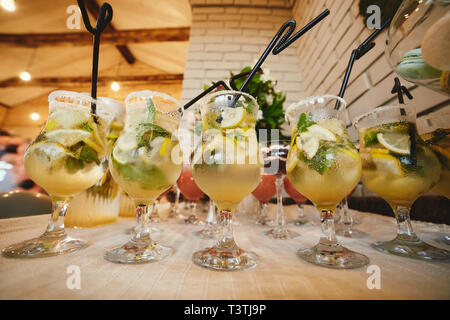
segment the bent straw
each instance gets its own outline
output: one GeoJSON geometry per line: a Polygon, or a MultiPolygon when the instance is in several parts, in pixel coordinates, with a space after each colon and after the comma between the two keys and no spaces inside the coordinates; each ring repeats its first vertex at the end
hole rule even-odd
{"type": "MultiPolygon", "coordinates": [[[[349,61],[341,88],[339,93],[339,97],[343,98],[345,91],[347,87],[350,76],[354,62],[358,60],[368,52],[375,46],[375,42],[371,42],[389,25],[392,19],[388,19],[381,27],[374,32],[355,49],[352,52],[349,61]]],[[[340,101],[336,101],[335,110],[338,110],[340,106],[340,101]]]]}
{"type": "MultiPolygon", "coordinates": [[[[106,27],[111,21],[113,16],[113,10],[110,4],[106,3],[103,3],[100,8],[95,28],[90,24],[89,17],[85,7],[84,0],[77,0],[82,16],[84,24],[89,33],[94,34],[93,51],[92,69],[91,88],[91,97],[96,100],[97,96],[97,91],[98,69],[99,53],[100,37],[102,33],[106,27]]],[[[96,112],[96,104],[92,102],[91,107],[91,111],[94,115],[96,112]]]]}
{"type": "Polygon", "coordinates": [[[223,80],[221,80],[215,83],[207,89],[205,90],[197,96],[184,105],[184,108],[185,110],[194,104],[209,93],[221,85],[227,89],[227,90],[231,90],[230,89],[223,80]]]}

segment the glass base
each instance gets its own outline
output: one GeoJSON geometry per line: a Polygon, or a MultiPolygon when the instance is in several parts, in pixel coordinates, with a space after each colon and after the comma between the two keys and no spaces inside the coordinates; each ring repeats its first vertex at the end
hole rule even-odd
{"type": "Polygon", "coordinates": [[[213,227],[207,227],[203,229],[195,232],[193,234],[198,237],[202,239],[212,239],[216,238],[219,233],[219,231],[217,228],[213,227]]]}
{"type": "Polygon", "coordinates": [[[288,223],[289,225],[300,226],[304,226],[315,225],[312,222],[305,218],[298,218],[295,220],[289,221],[288,223]]]}
{"type": "Polygon", "coordinates": [[[185,224],[199,225],[203,225],[205,223],[199,219],[196,215],[191,215],[186,219],[184,220],[185,224]]]}
{"type": "Polygon", "coordinates": [[[207,248],[207,249],[195,252],[192,257],[192,261],[197,265],[207,268],[219,271],[236,271],[249,270],[255,268],[259,263],[259,258],[254,252],[246,252],[239,248],[227,249],[217,247],[207,248]]]}
{"type": "Polygon", "coordinates": [[[395,255],[430,261],[431,260],[445,260],[450,258],[450,252],[446,250],[435,247],[428,244],[417,238],[416,237],[417,241],[405,241],[396,238],[390,241],[379,241],[372,244],[374,248],[381,252],[394,254],[395,255]]]}
{"type": "Polygon", "coordinates": [[[446,235],[444,236],[440,239],[440,243],[447,245],[450,245],[450,235],[446,235]]]}
{"type": "Polygon", "coordinates": [[[255,222],[256,225],[267,226],[272,226],[273,224],[273,222],[269,217],[265,216],[258,216],[255,222]]]}
{"type": "Polygon", "coordinates": [[[344,269],[359,268],[369,264],[369,258],[362,254],[357,253],[350,250],[340,245],[330,246],[332,245],[324,245],[319,243],[319,244],[309,249],[301,249],[297,251],[297,255],[302,259],[313,264],[319,265],[325,267],[337,269],[344,269]]]}
{"type": "Polygon", "coordinates": [[[289,239],[294,239],[300,236],[300,234],[296,232],[290,230],[284,227],[276,227],[274,228],[263,232],[264,235],[271,238],[276,239],[280,239],[284,240],[289,239]]]}
{"type": "Polygon", "coordinates": [[[349,230],[345,228],[341,227],[336,229],[336,235],[343,236],[343,237],[359,239],[369,237],[369,234],[356,229],[349,230]]]}
{"type": "Polygon", "coordinates": [[[154,262],[159,261],[171,255],[172,253],[172,248],[166,247],[159,244],[151,240],[149,241],[144,241],[140,242],[131,240],[125,244],[119,247],[114,248],[107,250],[104,254],[105,259],[111,262],[117,263],[132,264],[154,262]]]}
{"type": "MultiPolygon", "coordinates": [[[[153,227],[149,227],[151,233],[162,233],[164,230],[160,228],[155,227],[151,226],[153,227]]],[[[135,232],[135,227],[132,227],[128,229],[125,232],[125,234],[134,234],[135,232]]]]}
{"type": "Polygon", "coordinates": [[[28,240],[3,248],[2,253],[3,256],[11,258],[35,258],[46,257],[65,254],[73,252],[86,247],[90,244],[86,241],[69,237],[64,232],[62,235],[56,236],[46,232],[40,237],[28,240]]]}

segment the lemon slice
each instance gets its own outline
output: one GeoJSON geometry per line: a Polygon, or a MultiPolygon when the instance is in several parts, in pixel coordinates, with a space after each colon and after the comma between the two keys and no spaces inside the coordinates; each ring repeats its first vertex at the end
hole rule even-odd
{"type": "Polygon", "coordinates": [[[320,140],[332,141],[336,141],[336,137],[334,133],[331,131],[323,127],[316,124],[309,126],[307,132],[309,132],[314,135],[314,137],[318,138],[320,140]]]}
{"type": "Polygon", "coordinates": [[[93,149],[98,153],[102,155],[104,154],[104,148],[93,141],[89,138],[85,138],[81,140],[85,143],[85,144],[93,149]]]}
{"type": "Polygon", "coordinates": [[[117,141],[117,147],[124,151],[129,151],[137,148],[138,147],[136,138],[135,134],[129,133],[125,133],[120,136],[117,141]]]}
{"type": "Polygon", "coordinates": [[[36,156],[45,157],[45,162],[51,165],[53,162],[63,158],[69,153],[71,152],[61,144],[54,142],[47,142],[43,141],[32,145],[27,149],[26,154],[33,154],[36,156]]]}
{"type": "Polygon", "coordinates": [[[297,138],[297,147],[301,149],[305,152],[308,159],[312,159],[315,155],[317,152],[319,148],[319,138],[314,134],[308,131],[301,133],[297,138]]]}
{"type": "Polygon", "coordinates": [[[382,145],[390,151],[399,154],[410,155],[410,148],[411,144],[409,135],[405,134],[390,132],[386,132],[384,133],[378,133],[377,138],[380,144],[382,145]]]}
{"type": "Polygon", "coordinates": [[[112,129],[115,129],[122,130],[124,126],[122,122],[115,120],[113,120],[110,125],[111,130],[112,129]]]}
{"type": "Polygon", "coordinates": [[[94,139],[94,140],[100,147],[104,148],[104,142],[100,134],[97,124],[94,122],[93,122],[89,124],[91,126],[93,130],[92,130],[91,134],[94,139]]]}
{"type": "Polygon", "coordinates": [[[54,126],[58,125],[64,128],[68,129],[77,127],[91,119],[90,113],[86,111],[76,110],[60,110],[54,112],[50,114],[49,118],[49,122],[51,121],[55,123],[54,126]]]}
{"type": "Polygon", "coordinates": [[[126,164],[127,160],[126,153],[121,150],[120,148],[116,147],[113,150],[112,155],[112,159],[121,164],[126,164]]]}
{"type": "Polygon", "coordinates": [[[245,115],[245,111],[243,107],[239,107],[235,108],[225,108],[222,112],[221,114],[222,118],[221,127],[224,129],[233,128],[239,126],[239,125],[243,120],[245,115]]]}
{"type": "Polygon", "coordinates": [[[343,122],[337,119],[325,119],[327,120],[322,120],[319,125],[329,130],[335,134],[339,136],[340,136],[343,134],[345,129],[344,124],[343,122]]]}
{"type": "Polygon", "coordinates": [[[298,151],[296,146],[294,145],[293,149],[292,147],[288,155],[286,163],[286,172],[289,173],[293,171],[297,164],[298,160],[298,151]]]}
{"type": "Polygon", "coordinates": [[[160,147],[160,155],[164,157],[166,155],[167,147],[171,140],[171,139],[166,137],[162,143],[160,147]]]}
{"type": "Polygon", "coordinates": [[[344,148],[340,149],[341,151],[352,158],[358,162],[362,161],[361,160],[359,155],[357,151],[356,150],[354,151],[347,149],[342,149],[344,148]]]}
{"type": "Polygon", "coordinates": [[[397,176],[401,176],[403,175],[403,171],[400,163],[399,160],[391,155],[387,154],[379,153],[372,153],[372,158],[377,168],[377,170],[381,174],[388,174],[397,176]]]}
{"type": "Polygon", "coordinates": [[[49,141],[52,141],[60,144],[66,147],[69,147],[85,139],[90,137],[90,133],[84,130],[74,129],[59,129],[61,130],[56,130],[45,133],[49,141]]]}

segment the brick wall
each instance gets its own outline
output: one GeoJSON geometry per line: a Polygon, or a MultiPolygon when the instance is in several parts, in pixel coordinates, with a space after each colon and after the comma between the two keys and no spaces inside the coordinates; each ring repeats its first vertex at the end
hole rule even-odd
{"type": "MultiPolygon", "coordinates": [[[[316,16],[326,8],[330,10],[330,15],[322,21],[319,27],[313,29],[303,37],[298,40],[298,51],[303,88],[306,95],[319,94],[323,93],[338,94],[350,56],[352,51],[374,31],[367,28],[364,23],[363,17],[359,15],[359,0],[297,0],[293,9],[293,16],[299,25],[304,24],[316,16]]],[[[373,108],[393,102],[396,98],[390,92],[393,86],[395,74],[389,66],[384,53],[386,36],[387,32],[383,31],[376,40],[376,46],[360,60],[355,61],[348,87],[344,97],[348,103],[348,113],[350,119],[368,111],[373,108]]],[[[416,86],[402,80],[411,91],[414,98],[412,105],[420,115],[429,112],[449,112],[450,104],[447,96],[438,93],[426,88],[416,86]]]]}
{"type": "MultiPolygon", "coordinates": [[[[237,73],[245,66],[253,66],[277,31],[285,21],[292,18],[292,1],[284,0],[279,1],[271,0],[192,0],[192,22],[186,67],[184,75],[182,99],[184,103],[199,94],[202,90],[204,85],[222,79],[228,79],[230,71],[237,73]]],[[[301,79],[298,66],[299,61],[295,44],[276,56],[270,54],[263,67],[270,69],[270,76],[277,81],[277,89],[287,94],[286,107],[291,103],[297,100],[302,96],[301,87],[301,79]]]]}

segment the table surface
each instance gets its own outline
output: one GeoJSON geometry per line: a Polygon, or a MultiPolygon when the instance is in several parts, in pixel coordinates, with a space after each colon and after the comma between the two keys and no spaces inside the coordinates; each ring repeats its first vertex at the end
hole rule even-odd
{"type": "MultiPolygon", "coordinates": [[[[366,254],[370,259],[370,265],[378,265],[381,275],[381,289],[368,289],[367,282],[371,275],[366,268],[347,270],[337,270],[316,266],[300,260],[295,254],[300,247],[311,247],[318,242],[320,231],[317,213],[313,207],[305,206],[305,214],[316,223],[308,226],[289,226],[302,236],[292,240],[274,240],[261,235],[268,228],[251,224],[251,219],[237,216],[238,225],[234,227],[236,240],[242,249],[256,252],[260,258],[260,265],[253,270],[237,272],[212,271],[192,264],[191,256],[194,251],[210,246],[214,241],[196,238],[193,234],[200,226],[186,225],[180,221],[162,222],[157,225],[164,231],[153,235],[154,239],[174,249],[172,256],[160,262],[135,265],[114,264],[103,259],[104,250],[123,243],[131,236],[126,232],[134,225],[134,219],[120,217],[116,223],[89,229],[67,229],[68,234],[91,241],[90,246],[80,251],[60,256],[36,259],[10,259],[0,256],[0,299],[227,299],[446,299],[450,299],[450,262],[430,262],[400,257],[379,252],[369,246],[374,240],[391,240],[395,235],[396,225],[393,218],[368,213],[354,212],[362,221],[356,228],[371,235],[362,239],[339,238],[342,244],[353,250],[366,254]],[[81,289],[68,289],[66,283],[71,274],[66,271],[74,264],[80,268],[81,289]]],[[[39,235],[45,227],[50,215],[35,216],[0,220],[0,247],[39,235]]],[[[448,249],[449,247],[438,243],[436,239],[450,231],[450,226],[412,221],[417,234],[430,243],[448,249]]],[[[296,206],[285,206],[285,211],[290,218],[296,215],[296,206]]],[[[271,215],[275,210],[275,206],[270,204],[271,215]]]]}

